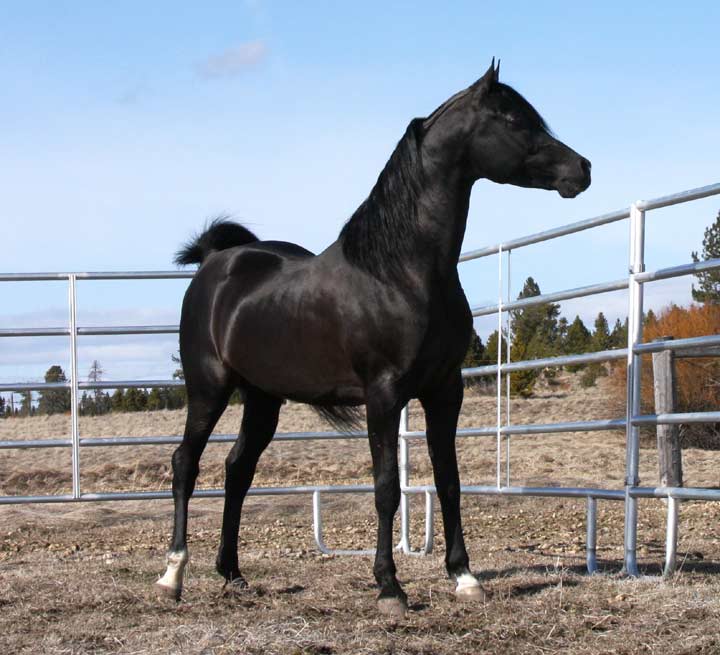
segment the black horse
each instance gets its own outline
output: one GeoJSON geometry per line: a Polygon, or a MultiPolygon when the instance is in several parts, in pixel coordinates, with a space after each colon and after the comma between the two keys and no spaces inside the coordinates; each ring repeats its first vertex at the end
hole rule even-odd
{"type": "Polygon", "coordinates": [[[460,367],[471,336],[472,316],[458,276],[457,267],[473,183],[482,177],[503,184],[559,191],[560,196],[572,199],[590,185],[590,162],[553,137],[539,113],[515,90],[499,81],[494,62],[482,78],[444,103],[428,117],[412,120],[369,195],[344,226],[338,239],[318,256],[292,243],[262,241],[236,223],[219,219],[177,254],[177,264],[202,264],[185,294],[180,329],[180,348],[188,395],[188,413],[183,441],[173,455],[174,530],[165,574],[158,582],[161,590],[179,599],[187,556],[187,510],[206,442],[235,388],[244,395],[244,411],[239,437],[226,459],[225,503],[217,569],[231,587],[247,586],[238,565],[237,546],[241,509],[260,456],[273,437],[284,398],[311,404],[336,425],[351,425],[364,404],[373,465],[378,531],[374,572],[380,591],[378,602],[381,612],[403,616],[408,604],[397,578],[393,559],[392,526],[400,498],[397,452],[400,410],[411,399],[418,398],[425,410],[428,445],[444,522],[447,570],[461,598],[483,598],[483,592],[470,570],[460,522],[460,487],[455,448],[456,426],[463,395],[460,367]]]}

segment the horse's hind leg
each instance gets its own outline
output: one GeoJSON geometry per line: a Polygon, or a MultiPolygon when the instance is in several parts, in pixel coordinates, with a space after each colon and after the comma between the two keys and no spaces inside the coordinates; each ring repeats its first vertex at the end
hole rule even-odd
{"type": "Polygon", "coordinates": [[[186,540],[188,503],[194,489],[197,476],[199,472],[199,461],[212,431],[227,405],[231,390],[225,385],[207,381],[190,385],[188,380],[188,410],[185,431],[182,443],[175,451],[172,458],[173,474],[174,523],[173,534],[167,558],[167,568],[165,573],[156,584],[160,592],[179,600],[182,590],[184,568],[189,560],[186,540]]]}
{"type": "Polygon", "coordinates": [[[247,586],[239,568],[237,546],[242,506],[246,495],[252,483],[259,457],[273,438],[277,425],[281,400],[254,389],[246,390],[242,423],[239,435],[226,460],[225,502],[220,545],[216,562],[217,570],[230,585],[231,590],[247,586]]]}
{"type": "Polygon", "coordinates": [[[396,569],[393,557],[393,520],[400,501],[400,488],[397,450],[400,413],[396,403],[389,399],[383,401],[384,393],[371,394],[367,406],[368,433],[372,457],[375,493],[375,502],[378,519],[377,547],[373,571],[380,590],[378,598],[378,608],[381,613],[397,618],[403,617],[407,609],[407,598],[396,577],[396,569]]]}

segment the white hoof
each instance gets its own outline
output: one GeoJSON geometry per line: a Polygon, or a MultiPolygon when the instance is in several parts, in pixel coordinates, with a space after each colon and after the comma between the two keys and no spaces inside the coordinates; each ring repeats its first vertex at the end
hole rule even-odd
{"type": "Polygon", "coordinates": [[[457,577],[457,584],[455,594],[458,599],[464,601],[484,601],[486,598],[486,594],[477,579],[471,573],[466,573],[457,577]]]}
{"type": "Polygon", "coordinates": [[[399,620],[405,618],[408,609],[407,604],[403,599],[395,597],[383,597],[378,599],[377,604],[379,613],[390,619],[399,620]]]}
{"type": "Polygon", "coordinates": [[[189,559],[188,550],[174,552],[169,552],[166,557],[167,567],[165,574],[156,582],[156,590],[164,596],[173,598],[179,600],[182,592],[184,569],[189,559]]]}

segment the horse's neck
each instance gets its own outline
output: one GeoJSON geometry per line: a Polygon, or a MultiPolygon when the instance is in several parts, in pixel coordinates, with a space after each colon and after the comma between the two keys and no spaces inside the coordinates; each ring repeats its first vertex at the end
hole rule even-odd
{"type": "Polygon", "coordinates": [[[428,186],[418,199],[418,209],[419,237],[425,246],[418,250],[418,259],[413,265],[430,284],[434,283],[439,278],[455,278],[458,260],[466,227],[472,183],[463,181],[454,176],[441,176],[428,186]]]}

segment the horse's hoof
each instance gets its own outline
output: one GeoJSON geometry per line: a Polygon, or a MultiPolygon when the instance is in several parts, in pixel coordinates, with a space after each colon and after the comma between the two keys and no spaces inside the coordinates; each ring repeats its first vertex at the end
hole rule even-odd
{"type": "Polygon", "coordinates": [[[228,581],[224,584],[222,592],[223,596],[227,596],[231,597],[240,594],[248,588],[248,584],[246,580],[241,576],[228,581]]]}
{"type": "Polygon", "coordinates": [[[466,572],[457,576],[455,594],[458,600],[470,602],[484,602],[487,596],[477,579],[471,572],[466,572]]]}
{"type": "Polygon", "coordinates": [[[456,589],[455,593],[457,600],[464,602],[485,602],[487,599],[487,594],[483,588],[479,585],[475,586],[467,586],[456,589]]]}
{"type": "Polygon", "coordinates": [[[173,588],[159,582],[156,582],[154,586],[156,594],[159,598],[164,599],[170,599],[176,602],[180,601],[182,592],[182,588],[173,588]]]}
{"type": "Polygon", "coordinates": [[[383,615],[390,619],[399,620],[405,618],[408,608],[407,603],[404,599],[397,597],[382,597],[377,600],[378,611],[383,615]]]}

